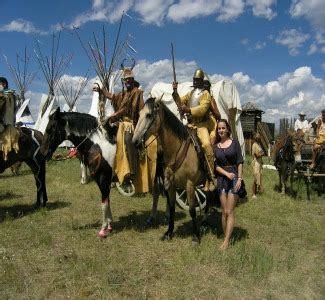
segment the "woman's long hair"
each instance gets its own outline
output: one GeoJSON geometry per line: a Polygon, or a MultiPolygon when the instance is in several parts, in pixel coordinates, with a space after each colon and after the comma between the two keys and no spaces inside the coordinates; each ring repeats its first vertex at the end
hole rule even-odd
{"type": "Polygon", "coordinates": [[[231,134],[231,128],[227,120],[225,119],[220,119],[217,124],[217,132],[216,143],[219,143],[221,140],[221,138],[219,134],[218,133],[218,124],[222,122],[226,124],[228,138],[230,138],[231,134]]]}

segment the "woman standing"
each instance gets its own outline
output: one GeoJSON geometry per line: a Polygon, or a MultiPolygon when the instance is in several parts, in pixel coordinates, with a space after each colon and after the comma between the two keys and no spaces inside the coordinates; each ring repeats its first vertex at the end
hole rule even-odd
{"type": "Polygon", "coordinates": [[[234,210],[238,199],[239,198],[237,193],[240,188],[242,180],[243,164],[243,159],[239,142],[230,138],[231,134],[231,129],[227,120],[222,119],[218,122],[217,131],[217,142],[214,148],[214,153],[216,158],[215,167],[217,174],[218,191],[222,209],[222,226],[225,238],[220,248],[222,250],[226,250],[229,246],[230,238],[234,228],[235,220],[234,210]]]}

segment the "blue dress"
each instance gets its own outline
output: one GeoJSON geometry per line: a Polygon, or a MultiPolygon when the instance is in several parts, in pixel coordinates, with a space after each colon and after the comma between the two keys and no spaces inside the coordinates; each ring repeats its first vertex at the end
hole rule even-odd
{"type": "Polygon", "coordinates": [[[227,192],[233,189],[234,185],[237,181],[238,171],[238,165],[244,163],[243,159],[240,144],[235,138],[227,148],[220,148],[218,143],[214,145],[215,164],[215,170],[217,166],[222,168],[229,172],[236,174],[235,180],[230,180],[224,175],[217,173],[216,172],[217,182],[219,192],[223,190],[227,192]]]}

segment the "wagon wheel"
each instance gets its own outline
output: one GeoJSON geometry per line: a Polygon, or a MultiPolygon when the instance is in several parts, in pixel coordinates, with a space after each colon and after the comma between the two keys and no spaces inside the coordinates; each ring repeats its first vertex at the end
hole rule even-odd
{"type": "Polygon", "coordinates": [[[133,183],[131,182],[127,184],[121,184],[118,182],[116,182],[116,186],[120,194],[125,196],[130,197],[134,195],[135,193],[135,188],[133,183]]]}
{"type": "MultiPolygon", "coordinates": [[[[196,187],[195,188],[196,210],[198,212],[206,207],[207,201],[206,196],[203,190],[203,185],[201,185],[196,187]]],[[[189,209],[189,207],[187,199],[187,195],[185,190],[178,189],[176,192],[176,201],[179,206],[183,209],[188,211],[189,209]]]]}

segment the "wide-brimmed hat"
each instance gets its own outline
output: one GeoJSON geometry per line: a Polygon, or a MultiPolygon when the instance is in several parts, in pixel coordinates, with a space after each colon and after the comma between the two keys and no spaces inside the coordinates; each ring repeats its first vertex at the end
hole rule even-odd
{"type": "Polygon", "coordinates": [[[307,115],[303,112],[305,111],[301,111],[298,115],[302,116],[306,116],[307,115]]]}

